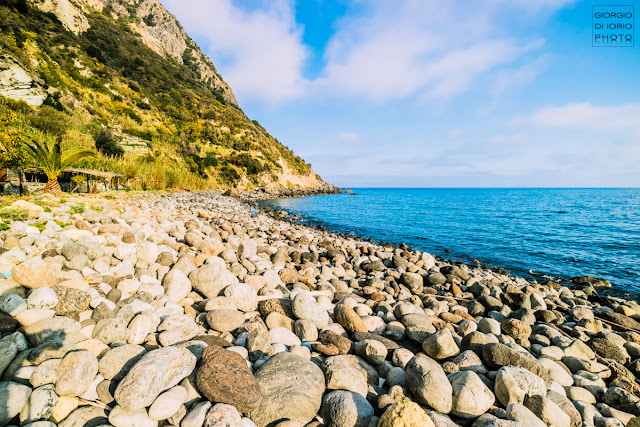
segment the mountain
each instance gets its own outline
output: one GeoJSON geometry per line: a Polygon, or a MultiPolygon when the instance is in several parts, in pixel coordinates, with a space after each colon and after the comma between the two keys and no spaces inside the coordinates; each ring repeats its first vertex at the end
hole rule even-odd
{"type": "Polygon", "coordinates": [[[312,188],[326,185],[308,164],[267,132],[257,121],[249,119],[240,108],[232,90],[209,59],[186,33],[178,21],[156,0],[2,0],[0,8],[0,122],[12,127],[12,132],[28,134],[36,130],[62,137],[64,144],[94,147],[101,134],[108,144],[98,144],[101,153],[98,159],[85,161],[83,166],[118,172],[138,177],[150,188],[180,187],[190,189],[238,187],[243,189],[312,188]]]}

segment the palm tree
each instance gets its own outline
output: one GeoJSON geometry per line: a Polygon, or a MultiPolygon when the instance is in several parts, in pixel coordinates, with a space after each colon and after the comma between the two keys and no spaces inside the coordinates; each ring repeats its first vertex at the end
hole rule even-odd
{"type": "Polygon", "coordinates": [[[44,192],[54,195],[61,194],[61,189],[57,180],[60,174],[66,169],[85,157],[96,157],[96,153],[94,150],[81,147],[76,147],[69,149],[63,151],[61,137],[54,137],[43,134],[37,134],[36,137],[25,143],[27,151],[37,165],[41,167],[48,179],[44,192]]]}

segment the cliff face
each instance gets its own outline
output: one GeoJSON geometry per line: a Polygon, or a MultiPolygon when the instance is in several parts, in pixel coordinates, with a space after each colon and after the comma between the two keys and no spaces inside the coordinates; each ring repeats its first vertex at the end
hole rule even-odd
{"type": "Polygon", "coordinates": [[[24,69],[12,56],[6,55],[0,55],[0,95],[11,99],[22,100],[32,106],[40,106],[46,98],[47,94],[42,86],[42,81],[24,69]]]}
{"type": "Polygon", "coordinates": [[[156,0],[1,0],[0,9],[0,116],[9,108],[23,125],[17,131],[36,128],[65,138],[66,144],[94,147],[92,135],[101,129],[107,129],[122,146],[124,155],[102,152],[97,162],[85,165],[143,178],[152,188],[179,187],[194,189],[222,187],[278,189],[320,187],[325,184],[314,172],[308,164],[266,131],[257,121],[249,119],[239,107],[232,90],[217,72],[214,65],[187,34],[176,19],[156,0]],[[29,106],[14,104],[2,98],[23,101],[29,106]]]}
{"type": "Polygon", "coordinates": [[[233,91],[217,72],[215,66],[207,56],[203,54],[197,45],[186,33],[176,18],[163,7],[158,0],[29,0],[33,6],[44,12],[53,13],[68,30],[76,34],[80,34],[88,30],[90,26],[87,14],[94,10],[103,12],[106,6],[115,17],[132,18],[130,26],[141,38],[145,45],[158,54],[166,57],[170,57],[182,64],[187,60],[196,69],[202,81],[210,84],[221,92],[224,99],[229,103],[237,105],[233,91]]]}

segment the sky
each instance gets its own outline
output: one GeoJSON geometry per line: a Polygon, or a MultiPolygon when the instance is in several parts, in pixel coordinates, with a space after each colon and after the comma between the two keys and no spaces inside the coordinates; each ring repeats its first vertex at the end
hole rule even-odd
{"type": "MultiPolygon", "coordinates": [[[[633,47],[594,46],[594,22],[640,25],[640,18],[623,21],[594,18],[594,12],[619,12],[620,0],[393,0],[160,0],[216,65],[218,71],[231,86],[244,113],[260,122],[268,131],[313,166],[326,181],[344,187],[640,187],[640,42],[633,47]]],[[[633,5],[640,14],[639,0],[625,0],[624,4],[633,5]]]]}

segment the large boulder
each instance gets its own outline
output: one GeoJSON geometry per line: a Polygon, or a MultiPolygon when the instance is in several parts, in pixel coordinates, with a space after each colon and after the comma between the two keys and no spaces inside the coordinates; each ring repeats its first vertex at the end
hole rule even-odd
{"type": "Polygon", "coordinates": [[[495,397],[491,391],[476,373],[471,371],[461,371],[449,375],[448,378],[453,389],[452,414],[464,418],[475,418],[489,410],[495,401],[495,397]]]}
{"type": "Polygon", "coordinates": [[[325,390],[325,380],[321,369],[312,362],[301,357],[287,352],[281,352],[273,356],[261,366],[255,375],[256,380],[264,396],[258,408],[250,413],[250,417],[258,427],[263,427],[279,420],[290,420],[305,424],[313,418],[321,407],[323,394],[325,390]]]}
{"type": "Polygon", "coordinates": [[[423,342],[422,347],[426,354],[437,360],[442,360],[456,355],[460,352],[459,348],[454,340],[450,330],[446,328],[443,328],[432,334],[423,342]]]}
{"type": "Polygon", "coordinates": [[[416,403],[406,398],[389,406],[379,420],[378,427],[434,427],[434,423],[424,410],[416,403]]]}
{"type": "Polygon", "coordinates": [[[247,413],[257,409],[262,399],[262,394],[259,387],[244,358],[238,353],[215,346],[209,346],[203,352],[200,366],[196,375],[196,383],[199,390],[210,401],[234,405],[240,412],[247,413]]]}
{"type": "Polygon", "coordinates": [[[540,395],[534,395],[526,399],[525,406],[535,414],[539,418],[546,423],[555,427],[571,427],[571,418],[555,403],[552,400],[540,395]]]}
{"type": "Polygon", "coordinates": [[[41,258],[37,257],[36,258],[32,258],[12,268],[11,273],[12,278],[20,285],[30,289],[36,289],[42,287],[53,287],[57,282],[55,275],[41,258]]]}
{"type": "Polygon", "coordinates": [[[367,427],[374,413],[374,408],[361,394],[343,390],[335,390],[326,394],[323,400],[321,412],[324,422],[327,427],[367,427]]]}
{"type": "Polygon", "coordinates": [[[57,369],[57,377],[55,391],[60,396],[80,396],[87,390],[98,372],[98,361],[94,355],[89,350],[79,350],[70,352],[65,355],[57,369]]]}
{"type": "Polygon", "coordinates": [[[238,279],[227,269],[222,259],[218,258],[222,262],[214,262],[205,264],[190,273],[189,278],[194,289],[207,298],[213,298],[219,295],[222,290],[229,285],[238,283],[238,279]]]}
{"type": "Polygon", "coordinates": [[[412,393],[420,402],[428,405],[438,411],[443,413],[447,413],[451,412],[453,396],[453,390],[442,368],[438,362],[428,357],[422,356],[415,356],[408,364],[406,370],[406,381],[409,389],[412,393]]]}
{"type": "Polygon", "coordinates": [[[160,393],[176,385],[194,370],[196,363],[196,357],[186,348],[166,347],[149,352],[133,366],[115,390],[114,397],[118,404],[125,409],[132,411],[139,410],[151,405],[160,393]]]}
{"type": "Polygon", "coordinates": [[[512,366],[506,366],[499,369],[495,381],[495,394],[499,401],[505,406],[507,406],[513,403],[523,404],[526,397],[537,395],[546,395],[546,387],[544,381],[538,376],[523,368],[512,366]]]}
{"type": "Polygon", "coordinates": [[[17,415],[18,415],[30,397],[32,391],[30,387],[15,382],[7,381],[2,381],[0,384],[0,405],[0,425],[4,426],[17,415]]]}
{"type": "Polygon", "coordinates": [[[326,359],[322,367],[324,371],[327,389],[337,390],[339,389],[352,391],[360,394],[366,398],[368,390],[367,374],[360,364],[357,357],[352,355],[338,355],[326,359]]]}
{"type": "Polygon", "coordinates": [[[528,370],[537,375],[547,382],[548,378],[547,370],[532,356],[515,350],[504,344],[489,343],[482,347],[482,358],[487,367],[493,370],[498,369],[503,366],[517,366],[528,370]]]}

